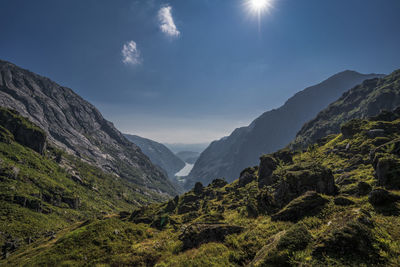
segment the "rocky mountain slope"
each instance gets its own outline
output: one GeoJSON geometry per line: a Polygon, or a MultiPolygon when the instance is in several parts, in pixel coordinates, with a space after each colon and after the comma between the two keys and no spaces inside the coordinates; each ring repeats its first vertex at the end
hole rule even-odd
{"type": "Polygon", "coordinates": [[[115,216],[90,220],[69,227],[54,238],[43,237],[30,244],[13,250],[7,259],[0,262],[5,265],[15,266],[96,265],[123,266],[400,266],[400,108],[392,112],[384,112],[375,117],[350,121],[343,125],[340,134],[328,136],[304,152],[293,152],[289,150],[282,150],[261,157],[259,166],[243,169],[238,180],[230,184],[220,178],[205,186],[198,182],[188,193],[161,204],[155,204],[137,209],[129,216],[115,216]]]}
{"type": "Polygon", "coordinates": [[[0,61],[0,106],[6,107],[16,110],[23,116],[28,118],[46,132],[49,142],[106,171],[117,175],[140,186],[148,188],[161,193],[173,195],[176,191],[163,173],[151,163],[147,156],[142,153],[138,147],[127,140],[111,123],[104,119],[97,109],[68,88],[60,86],[49,79],[20,68],[8,62],[0,61]]]}
{"type": "Polygon", "coordinates": [[[102,217],[106,214],[111,214],[126,210],[130,210],[150,202],[162,201],[163,197],[153,191],[136,185],[124,179],[105,172],[98,168],[84,162],[80,159],[57,148],[47,141],[47,133],[14,111],[0,107],[0,235],[0,245],[4,257],[17,248],[33,242],[43,237],[54,238],[60,230],[68,227],[77,222],[94,217],[102,217]]]}
{"type": "Polygon", "coordinates": [[[186,162],[190,164],[194,164],[197,160],[200,155],[200,153],[199,152],[187,151],[181,151],[175,154],[185,162],[186,162]]]}
{"type": "Polygon", "coordinates": [[[382,110],[391,110],[400,105],[400,70],[398,70],[383,78],[379,78],[368,80],[346,92],[336,101],[331,104],[325,109],[320,112],[315,118],[305,124],[298,133],[292,145],[296,148],[303,148],[310,144],[327,135],[339,132],[342,123],[354,118],[362,118],[376,115],[382,110]]]}
{"type": "Polygon", "coordinates": [[[162,168],[167,174],[170,179],[174,179],[176,173],[183,168],[185,164],[182,160],[169,150],[166,146],[162,144],[149,139],[144,138],[136,135],[124,134],[125,137],[130,141],[140,147],[140,148],[145,155],[147,155],[154,164],[162,168]]]}
{"type": "Polygon", "coordinates": [[[229,136],[213,142],[200,156],[192,170],[188,178],[186,187],[190,189],[197,180],[206,183],[210,182],[213,178],[224,177],[229,181],[236,179],[243,168],[257,164],[260,155],[272,152],[287,145],[294,137],[303,124],[315,116],[321,110],[338,98],[346,91],[365,80],[382,76],[374,74],[365,75],[352,71],[344,71],[333,76],[317,85],[307,88],[290,98],[284,105],[277,109],[266,112],[256,119],[247,127],[238,128],[229,136]]]}

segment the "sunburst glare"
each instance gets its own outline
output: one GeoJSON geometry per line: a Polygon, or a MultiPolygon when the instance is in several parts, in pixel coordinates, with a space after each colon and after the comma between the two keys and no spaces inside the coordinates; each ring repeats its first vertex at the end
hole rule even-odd
{"type": "Polygon", "coordinates": [[[246,4],[250,11],[259,15],[264,12],[269,10],[272,6],[272,4],[273,0],[246,0],[246,4]]]}

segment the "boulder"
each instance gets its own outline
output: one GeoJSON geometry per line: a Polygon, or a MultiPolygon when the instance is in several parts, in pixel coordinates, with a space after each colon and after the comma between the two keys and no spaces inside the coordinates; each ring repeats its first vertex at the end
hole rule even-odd
{"type": "Polygon", "coordinates": [[[366,195],[370,193],[372,189],[372,186],[369,184],[365,182],[361,181],[357,184],[358,195],[362,196],[366,195]]]}
{"type": "Polygon", "coordinates": [[[308,216],[312,216],[318,213],[325,205],[329,201],[318,193],[310,191],[299,197],[290,202],[287,206],[282,209],[277,213],[271,216],[272,220],[277,221],[289,221],[296,222],[304,217],[308,216]]]}
{"type": "Polygon", "coordinates": [[[344,197],[338,196],[340,197],[336,197],[334,200],[335,205],[342,206],[347,206],[355,204],[355,202],[345,197],[344,197]]]}
{"type": "Polygon", "coordinates": [[[197,202],[181,203],[179,205],[177,211],[178,214],[183,214],[191,212],[195,212],[199,210],[200,208],[200,203],[196,201],[197,202]]]}
{"type": "Polygon", "coordinates": [[[372,129],[367,132],[367,136],[370,138],[383,137],[385,136],[385,130],[383,129],[372,129]]]}
{"type": "Polygon", "coordinates": [[[202,194],[204,186],[203,185],[201,182],[196,182],[193,190],[196,195],[198,195],[202,194]]]}
{"type": "Polygon", "coordinates": [[[183,243],[182,249],[185,250],[197,247],[204,243],[215,242],[223,242],[226,236],[232,234],[236,234],[241,232],[245,229],[243,227],[225,224],[205,224],[199,223],[201,224],[192,224],[184,228],[182,234],[178,237],[183,243]]]}
{"type": "Polygon", "coordinates": [[[382,188],[378,188],[371,191],[368,197],[369,202],[374,206],[380,206],[388,204],[392,204],[391,203],[400,199],[400,197],[382,188]]]}
{"type": "Polygon", "coordinates": [[[134,223],[141,223],[150,224],[152,221],[152,217],[153,217],[151,213],[147,207],[140,207],[132,212],[132,213],[129,220],[133,222],[134,223]]]}
{"type": "Polygon", "coordinates": [[[253,168],[247,168],[242,171],[239,178],[239,187],[243,187],[255,180],[257,179],[256,174],[256,168],[252,167],[253,168]]]}
{"type": "Polygon", "coordinates": [[[159,230],[161,230],[163,229],[169,224],[170,220],[169,216],[165,215],[163,216],[156,216],[153,221],[150,225],[150,226],[159,230]]]}
{"type": "Polygon", "coordinates": [[[258,183],[260,189],[261,187],[271,185],[276,182],[276,178],[272,176],[274,170],[277,168],[278,164],[275,159],[275,158],[269,155],[265,155],[260,158],[259,178],[258,183]]]}
{"type": "Polygon", "coordinates": [[[312,236],[308,230],[304,225],[300,224],[296,224],[287,231],[285,233],[280,239],[277,245],[277,250],[282,250],[286,249],[290,251],[297,251],[305,249],[308,245],[313,239],[312,236]]]}
{"type": "Polygon", "coordinates": [[[363,123],[363,121],[358,119],[353,119],[342,125],[340,130],[344,138],[347,139],[353,137],[356,133],[360,132],[360,129],[363,123]]]}
{"type": "Polygon", "coordinates": [[[221,188],[228,184],[228,183],[225,179],[221,178],[216,178],[218,179],[214,179],[209,186],[213,188],[221,188]]]}
{"type": "Polygon", "coordinates": [[[275,190],[273,194],[274,201],[278,207],[282,207],[292,200],[308,191],[314,191],[318,193],[330,195],[335,195],[337,190],[334,181],[333,173],[328,169],[318,165],[310,166],[298,166],[296,165],[287,171],[283,178],[281,177],[277,183],[273,186],[275,190]]]}
{"type": "Polygon", "coordinates": [[[387,188],[392,189],[400,189],[400,160],[393,157],[381,157],[383,158],[376,159],[376,164],[374,164],[375,170],[375,174],[378,181],[378,184],[387,188]]]}
{"type": "Polygon", "coordinates": [[[62,200],[62,202],[66,203],[67,204],[68,204],[71,209],[78,209],[80,205],[80,199],[77,197],[64,197],[63,195],[62,200]]]}
{"type": "Polygon", "coordinates": [[[316,246],[312,254],[315,258],[322,258],[328,256],[335,258],[347,259],[353,263],[355,257],[359,262],[362,262],[368,265],[375,265],[383,262],[379,254],[379,247],[375,245],[377,242],[370,228],[370,224],[366,225],[360,220],[352,220],[341,226],[335,227],[331,232],[327,233],[323,239],[316,246]]]}

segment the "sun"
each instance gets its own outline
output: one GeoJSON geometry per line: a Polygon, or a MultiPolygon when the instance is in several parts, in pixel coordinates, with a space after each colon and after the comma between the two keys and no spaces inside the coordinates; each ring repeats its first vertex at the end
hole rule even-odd
{"type": "Polygon", "coordinates": [[[247,0],[247,5],[250,10],[255,13],[259,14],[266,11],[271,7],[272,7],[272,0],[247,0]]]}

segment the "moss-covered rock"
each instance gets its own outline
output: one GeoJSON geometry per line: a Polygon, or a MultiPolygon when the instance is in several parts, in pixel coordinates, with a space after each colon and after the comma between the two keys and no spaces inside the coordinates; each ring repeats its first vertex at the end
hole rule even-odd
{"type": "Polygon", "coordinates": [[[319,193],[330,195],[334,195],[337,190],[334,181],[333,173],[328,169],[319,165],[312,164],[310,165],[293,165],[288,168],[273,186],[274,190],[273,197],[275,202],[278,207],[281,207],[285,205],[293,199],[303,194],[308,191],[315,191],[319,193]]]}
{"type": "Polygon", "coordinates": [[[400,197],[382,188],[377,188],[373,190],[372,190],[368,197],[369,202],[373,205],[376,206],[380,206],[384,205],[389,204],[395,201],[400,200],[400,197]]]}
{"type": "MultiPolygon", "coordinates": [[[[32,123],[27,119],[21,116],[15,111],[8,109],[0,107],[0,125],[9,131],[13,135],[13,139],[22,145],[26,146],[32,149],[41,154],[44,152],[46,145],[46,135],[44,131],[32,123]]],[[[3,134],[3,139],[7,135],[3,134]]]]}
{"type": "Polygon", "coordinates": [[[300,224],[296,224],[287,231],[280,239],[277,245],[278,250],[282,250],[286,249],[292,252],[305,249],[312,240],[312,236],[308,230],[304,225],[300,224]]]}
{"type": "Polygon", "coordinates": [[[243,187],[252,182],[256,180],[257,180],[256,172],[257,172],[258,167],[251,167],[244,169],[240,174],[240,175],[238,183],[239,187],[243,187]]]}
{"type": "Polygon", "coordinates": [[[327,256],[344,259],[347,262],[355,262],[367,264],[374,264],[383,263],[379,251],[379,243],[375,238],[370,228],[359,221],[351,221],[341,227],[334,230],[324,237],[316,247],[313,252],[313,255],[317,257],[323,257],[327,256]]]}
{"type": "Polygon", "coordinates": [[[325,205],[329,201],[318,193],[310,191],[299,197],[293,200],[286,206],[277,213],[271,216],[272,220],[277,221],[290,221],[295,222],[299,220],[304,217],[309,216],[316,215],[325,205]]]}
{"type": "Polygon", "coordinates": [[[267,186],[272,184],[276,182],[276,177],[272,176],[273,171],[277,168],[278,164],[275,159],[275,158],[269,155],[265,155],[260,158],[260,160],[259,177],[258,182],[259,187],[262,188],[263,186],[267,186]]]}
{"type": "Polygon", "coordinates": [[[239,226],[230,225],[224,224],[191,224],[185,228],[179,238],[183,243],[182,249],[184,250],[192,248],[197,247],[202,244],[212,242],[223,242],[227,235],[239,233],[245,229],[239,226]]]}
{"type": "Polygon", "coordinates": [[[355,202],[351,200],[350,199],[345,197],[339,196],[340,197],[336,197],[334,200],[335,205],[343,206],[347,206],[355,204],[355,202]]]}

